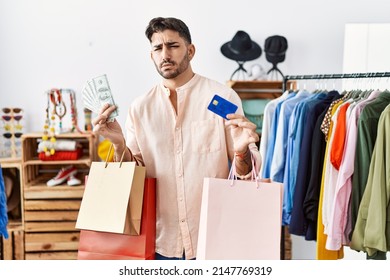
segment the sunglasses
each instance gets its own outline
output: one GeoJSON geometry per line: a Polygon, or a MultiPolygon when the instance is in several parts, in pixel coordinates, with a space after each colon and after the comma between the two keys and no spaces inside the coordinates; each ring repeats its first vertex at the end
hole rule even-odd
{"type": "Polygon", "coordinates": [[[24,117],[21,115],[17,115],[13,116],[9,115],[2,115],[3,120],[8,121],[12,120],[10,119],[16,119],[14,120],[19,121],[24,117]]]}
{"type": "Polygon", "coordinates": [[[7,131],[10,131],[12,127],[11,125],[7,124],[5,124],[3,128],[7,131]]]}
{"type": "Polygon", "coordinates": [[[2,110],[5,114],[14,113],[18,114],[24,110],[20,108],[9,108],[5,107],[7,108],[2,108],[2,110]]]}
{"type": "MultiPolygon", "coordinates": [[[[6,124],[3,126],[4,130],[9,131],[11,131],[12,130],[12,125],[8,124],[6,124]]],[[[15,130],[19,130],[19,131],[23,129],[23,125],[19,124],[15,124],[13,127],[15,130]]]]}
{"type": "Polygon", "coordinates": [[[7,132],[3,134],[4,137],[8,139],[9,139],[13,136],[17,138],[20,138],[21,137],[23,133],[19,132],[13,133],[7,132]]]}

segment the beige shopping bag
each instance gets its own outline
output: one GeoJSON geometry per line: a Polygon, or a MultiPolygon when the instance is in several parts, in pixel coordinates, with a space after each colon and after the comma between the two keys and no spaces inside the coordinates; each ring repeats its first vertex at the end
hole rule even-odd
{"type": "Polygon", "coordinates": [[[76,224],[76,228],[81,229],[135,235],[140,235],[145,175],[145,168],[137,166],[135,162],[93,162],[90,169],[76,224]]]}
{"type": "Polygon", "coordinates": [[[258,259],[275,260],[280,259],[282,204],[283,185],[279,183],[268,183],[256,181],[249,181],[230,179],[204,178],[197,251],[197,259],[202,260],[220,260],[224,259],[233,260],[254,260],[258,259]]]}

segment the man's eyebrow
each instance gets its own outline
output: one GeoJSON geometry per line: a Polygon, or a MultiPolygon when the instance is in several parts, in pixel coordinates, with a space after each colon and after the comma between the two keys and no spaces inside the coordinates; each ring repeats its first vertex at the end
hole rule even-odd
{"type": "Polygon", "coordinates": [[[162,43],[158,44],[156,44],[152,45],[152,48],[157,48],[162,46],[162,43]]]}
{"type": "Polygon", "coordinates": [[[166,45],[171,46],[177,44],[179,44],[179,42],[175,41],[168,41],[170,42],[160,43],[156,44],[151,47],[156,48],[163,46],[161,45],[166,45]]]}
{"type": "Polygon", "coordinates": [[[175,41],[170,41],[165,44],[170,45],[179,44],[179,42],[175,41]]]}

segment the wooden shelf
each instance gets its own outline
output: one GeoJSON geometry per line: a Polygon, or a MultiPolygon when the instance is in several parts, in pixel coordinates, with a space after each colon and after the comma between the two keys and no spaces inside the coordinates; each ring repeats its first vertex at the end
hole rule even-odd
{"type": "Polygon", "coordinates": [[[22,157],[23,181],[24,237],[25,259],[41,259],[45,260],[54,259],[77,259],[79,232],[75,227],[79,209],[85,188],[84,181],[85,176],[89,173],[89,169],[93,161],[97,160],[96,142],[96,137],[90,133],[68,133],[56,135],[56,139],[67,139],[76,141],[78,146],[82,146],[83,156],[76,160],[42,160],[38,159],[37,147],[42,137],[42,133],[22,134],[22,157]],[[49,187],[45,184],[63,168],[70,165],[76,166],[77,172],[76,177],[81,180],[82,184],[78,186],[68,186],[65,182],[60,185],[49,187]]]}
{"type": "MultiPolygon", "coordinates": [[[[237,92],[241,99],[274,99],[282,95],[283,91],[283,81],[245,81],[231,80],[227,82],[227,85],[234,89],[237,92]]],[[[290,88],[290,87],[295,88],[295,81],[287,81],[287,87],[290,88]]]]}
{"type": "Polygon", "coordinates": [[[8,226],[8,232],[9,238],[7,239],[0,237],[0,260],[22,260],[25,258],[24,253],[25,252],[24,247],[24,230],[22,225],[12,224],[8,226]]]}
{"type": "Polygon", "coordinates": [[[2,168],[11,168],[16,167],[14,168],[19,168],[21,163],[21,158],[0,158],[0,164],[2,168]]]}
{"type": "Polygon", "coordinates": [[[85,189],[85,185],[75,186],[63,186],[47,187],[45,183],[41,185],[36,185],[28,187],[26,186],[24,190],[24,198],[28,200],[39,199],[55,199],[76,198],[82,198],[85,189]]]}
{"type": "MultiPolygon", "coordinates": [[[[78,139],[92,138],[90,137],[94,138],[94,135],[90,132],[87,132],[83,133],[62,133],[55,136],[58,139],[75,139],[80,138],[78,139]]],[[[39,139],[42,138],[43,134],[42,132],[34,132],[32,133],[27,133],[22,135],[22,138],[35,138],[39,139]]]]}
{"type": "Polygon", "coordinates": [[[61,160],[57,161],[45,160],[45,161],[37,159],[34,159],[26,161],[24,163],[25,167],[27,165],[65,165],[84,164],[90,167],[91,163],[91,159],[89,157],[85,156],[82,157],[82,158],[75,160],[61,160]]]}
{"type": "MultiPolygon", "coordinates": [[[[8,223],[7,227],[10,238],[10,240],[4,240],[2,243],[0,239],[0,242],[5,246],[12,246],[12,248],[20,248],[16,250],[18,250],[23,247],[19,244],[15,243],[23,241],[20,231],[23,231],[24,220],[23,219],[23,189],[22,185],[23,181],[22,170],[22,164],[20,159],[14,158],[1,158],[0,161],[1,169],[2,167],[3,176],[10,176],[12,183],[12,188],[11,193],[9,197],[7,197],[8,219],[8,223]]],[[[0,259],[21,259],[22,254],[13,250],[9,251],[7,248],[8,252],[0,252],[0,259]]]]}

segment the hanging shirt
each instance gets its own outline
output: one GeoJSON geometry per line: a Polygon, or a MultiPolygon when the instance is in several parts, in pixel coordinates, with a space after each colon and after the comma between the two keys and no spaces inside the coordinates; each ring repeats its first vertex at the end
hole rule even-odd
{"type": "Polygon", "coordinates": [[[390,104],[383,111],[378,122],[377,136],[370,165],[366,188],[362,197],[355,228],[353,232],[352,239],[350,247],[355,250],[367,252],[370,257],[380,257],[377,259],[385,259],[386,252],[390,250],[390,231],[388,227],[390,218],[389,216],[390,210],[390,195],[390,137],[390,104]]]}
{"type": "MultiPolygon", "coordinates": [[[[243,114],[241,100],[234,90],[226,86],[196,74],[188,83],[176,89],[177,95],[177,114],[174,109],[169,98],[169,90],[161,84],[154,87],[148,94],[138,97],[131,105],[126,121],[127,145],[138,162],[146,167],[147,176],[157,178],[156,241],[156,252],[168,257],[182,257],[184,252],[187,259],[196,257],[197,242],[203,183],[204,177],[217,178],[228,178],[228,160],[233,158],[232,140],[230,134],[225,126],[225,120],[207,109],[209,103],[216,93],[238,105],[237,113],[243,114]]],[[[250,149],[255,158],[258,168],[260,165],[260,156],[256,145],[252,142],[250,149]]]]}
{"type": "Polygon", "coordinates": [[[283,183],[284,172],[287,147],[288,131],[289,121],[293,110],[296,104],[300,101],[308,97],[310,94],[307,90],[302,90],[292,97],[282,103],[281,106],[277,128],[277,132],[275,142],[275,146],[272,160],[271,165],[270,177],[272,181],[283,183]]]}
{"type": "MultiPolygon", "coordinates": [[[[321,179],[320,195],[319,199],[317,225],[317,231],[316,254],[316,258],[320,260],[334,260],[343,258],[344,254],[343,247],[339,250],[335,251],[327,250],[325,247],[327,239],[325,232],[323,221],[323,202],[325,187],[325,177],[327,170],[328,164],[331,164],[328,162],[329,156],[329,149],[333,127],[333,123],[334,122],[330,121],[329,126],[325,134],[325,138],[326,144],[322,174],[321,179]]],[[[335,115],[338,107],[344,100],[339,100],[337,103],[332,103],[333,105],[329,115],[331,121],[333,115],[335,115]]]]}
{"type": "Polygon", "coordinates": [[[287,100],[295,96],[297,94],[293,92],[293,93],[288,94],[287,98],[280,101],[278,103],[276,106],[272,119],[272,121],[270,133],[268,140],[268,145],[267,147],[265,159],[263,159],[263,169],[262,178],[270,178],[270,172],[273,156],[274,155],[275,143],[277,133],[279,117],[282,104],[287,100]]]}
{"type": "Polygon", "coordinates": [[[287,144],[286,159],[284,177],[283,181],[284,183],[283,209],[282,220],[283,225],[289,225],[291,217],[291,213],[293,205],[293,199],[296,177],[297,167],[299,160],[299,155],[301,140],[301,135],[302,131],[299,126],[302,124],[301,118],[303,118],[302,113],[302,108],[304,107],[305,103],[318,97],[314,94],[309,96],[309,97],[298,102],[294,108],[291,116],[289,122],[288,137],[287,144]]]}
{"type": "Polygon", "coordinates": [[[332,91],[327,93],[320,93],[316,99],[306,103],[306,118],[302,120],[302,128],[303,128],[301,145],[299,162],[294,196],[293,207],[291,215],[290,229],[290,233],[298,235],[304,235],[307,240],[316,240],[316,225],[309,224],[307,219],[305,218],[303,210],[303,204],[306,194],[309,181],[309,172],[311,164],[311,151],[313,130],[318,118],[330,105],[332,101],[341,97],[341,95],[336,91],[332,91]]]}
{"type": "Polygon", "coordinates": [[[354,228],[361,199],[363,195],[367,181],[369,169],[372,153],[376,139],[379,118],[384,109],[390,102],[390,94],[388,91],[384,91],[373,101],[367,104],[361,114],[358,123],[358,133],[357,138],[354,171],[352,182],[351,209],[351,213],[352,231],[354,228]]]}
{"type": "MultiPolygon", "coordinates": [[[[276,109],[277,104],[282,101],[286,99],[288,96],[289,92],[287,89],[282,95],[275,99],[274,99],[267,103],[264,109],[263,118],[261,137],[260,145],[259,149],[262,160],[263,159],[264,162],[266,157],[266,152],[268,149],[269,140],[271,132],[271,126],[274,113],[276,109]]],[[[263,163],[260,169],[260,177],[262,177],[264,167],[263,163]]]]}
{"type": "Polygon", "coordinates": [[[326,113],[325,110],[318,118],[314,127],[313,134],[311,149],[310,169],[307,189],[306,194],[304,198],[303,205],[303,213],[309,227],[314,227],[313,231],[316,230],[318,217],[318,212],[320,196],[321,185],[322,175],[324,160],[326,145],[325,137],[320,128],[326,113]]]}
{"type": "Polygon", "coordinates": [[[330,160],[330,153],[334,138],[335,138],[335,128],[337,127],[338,115],[340,111],[340,107],[344,101],[342,101],[336,105],[337,107],[335,112],[332,116],[332,124],[333,128],[329,137],[329,142],[327,145],[327,152],[328,152],[325,156],[325,164],[326,168],[324,174],[324,184],[322,210],[322,220],[324,227],[324,233],[328,235],[329,221],[332,209],[333,201],[338,175],[338,170],[334,168],[330,160]]]}
{"type": "Polygon", "coordinates": [[[342,238],[335,243],[335,238],[334,233],[336,229],[334,227],[335,225],[333,220],[334,216],[335,205],[334,203],[337,192],[336,183],[338,179],[339,175],[339,167],[340,167],[344,151],[344,147],[346,135],[347,121],[347,111],[350,105],[349,101],[345,101],[344,103],[339,106],[338,111],[337,122],[335,122],[333,140],[330,144],[329,160],[331,164],[330,168],[333,170],[329,183],[332,186],[326,186],[331,192],[328,192],[329,198],[328,202],[331,203],[327,207],[327,213],[329,213],[327,217],[327,231],[328,236],[326,246],[327,250],[338,250],[341,246],[342,238]],[[340,245],[336,244],[340,242],[340,245]]]}
{"type": "Polygon", "coordinates": [[[330,160],[333,166],[338,170],[340,169],[341,161],[343,156],[345,140],[346,135],[347,123],[347,111],[351,103],[347,102],[343,102],[345,103],[340,106],[340,111],[338,117],[337,127],[335,127],[335,137],[332,144],[330,154],[330,160]]]}
{"type": "Polygon", "coordinates": [[[327,141],[328,134],[330,127],[330,121],[328,125],[327,123],[327,128],[325,132],[323,130],[323,126],[325,118],[331,120],[331,117],[334,113],[333,109],[337,103],[340,103],[344,97],[343,97],[333,100],[327,110],[323,111],[323,113],[318,117],[317,121],[313,130],[313,136],[311,148],[311,163],[309,175],[309,181],[307,190],[303,205],[304,214],[309,223],[315,224],[317,223],[318,215],[319,200],[321,188],[322,180],[322,174],[324,166],[325,153],[327,141]]]}

